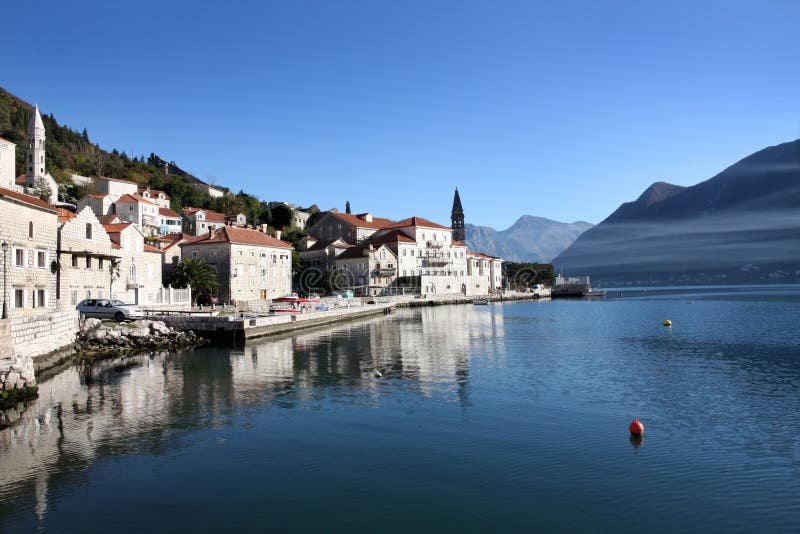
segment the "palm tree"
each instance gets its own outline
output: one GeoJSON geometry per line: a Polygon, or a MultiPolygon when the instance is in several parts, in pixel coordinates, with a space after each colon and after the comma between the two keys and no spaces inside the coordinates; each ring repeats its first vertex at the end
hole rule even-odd
{"type": "Polygon", "coordinates": [[[170,278],[170,282],[173,287],[180,288],[184,288],[190,286],[192,289],[193,304],[196,304],[197,296],[203,293],[213,293],[217,291],[219,287],[219,282],[217,274],[213,267],[204,260],[188,258],[179,262],[173,270],[170,278]]]}
{"type": "Polygon", "coordinates": [[[121,262],[120,258],[116,257],[112,257],[109,262],[108,269],[110,278],[109,297],[110,299],[113,294],[113,282],[120,277],[120,266],[121,262]]]}

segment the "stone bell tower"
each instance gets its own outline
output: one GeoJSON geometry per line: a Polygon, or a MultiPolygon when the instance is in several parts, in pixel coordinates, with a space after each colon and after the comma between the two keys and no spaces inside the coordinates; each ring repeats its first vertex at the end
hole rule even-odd
{"type": "Polygon", "coordinates": [[[451,216],[452,240],[465,241],[465,230],[464,213],[459,194],[458,189],[456,188],[452,207],[451,216]]]}
{"type": "Polygon", "coordinates": [[[39,180],[44,180],[45,176],[45,129],[37,103],[27,128],[27,137],[28,144],[27,148],[26,169],[26,186],[30,188],[34,188],[39,180]]]}

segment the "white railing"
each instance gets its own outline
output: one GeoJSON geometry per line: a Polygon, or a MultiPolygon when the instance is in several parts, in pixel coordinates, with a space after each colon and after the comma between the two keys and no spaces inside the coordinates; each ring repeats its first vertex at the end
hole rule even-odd
{"type": "Polygon", "coordinates": [[[169,287],[160,287],[155,293],[151,301],[157,305],[176,305],[191,304],[191,288],[185,288],[181,289],[169,287]]]}

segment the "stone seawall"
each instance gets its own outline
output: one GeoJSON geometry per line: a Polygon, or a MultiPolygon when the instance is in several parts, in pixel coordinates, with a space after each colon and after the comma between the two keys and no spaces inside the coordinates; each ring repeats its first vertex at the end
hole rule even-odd
{"type": "Polygon", "coordinates": [[[219,341],[236,343],[247,339],[290,332],[297,330],[363,317],[389,313],[394,306],[390,304],[378,304],[348,308],[340,308],[326,311],[292,314],[282,314],[260,317],[248,317],[180,315],[154,316],[150,318],[164,322],[170,328],[183,331],[192,330],[198,334],[219,341]]]}
{"type": "Polygon", "coordinates": [[[40,315],[16,317],[9,319],[11,346],[12,344],[11,356],[34,357],[51,353],[73,344],[79,329],[77,310],[64,311],[48,313],[40,315]]]}

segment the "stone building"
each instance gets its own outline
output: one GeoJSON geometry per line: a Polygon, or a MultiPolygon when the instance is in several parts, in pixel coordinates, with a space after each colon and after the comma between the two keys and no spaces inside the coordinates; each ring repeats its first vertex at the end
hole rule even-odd
{"type": "Polygon", "coordinates": [[[353,246],[338,238],[334,239],[318,240],[310,236],[307,236],[300,240],[299,249],[299,255],[305,266],[316,267],[324,269],[334,265],[336,258],[345,251],[353,246]]]}
{"type": "Polygon", "coordinates": [[[160,250],[144,243],[144,233],[132,223],[102,225],[112,242],[112,249],[120,258],[120,277],[112,285],[112,297],[117,298],[126,302],[143,306],[155,306],[158,302],[158,297],[162,284],[162,258],[160,250]]]}
{"type": "Polygon", "coordinates": [[[372,296],[380,294],[397,279],[397,255],[387,244],[377,244],[367,243],[349,248],[340,254],[335,261],[345,287],[358,289],[359,294],[372,296]]]}
{"type": "Polygon", "coordinates": [[[58,257],[60,267],[58,284],[59,300],[61,309],[73,309],[84,298],[102,298],[111,296],[111,272],[109,267],[114,260],[119,260],[120,254],[113,249],[111,239],[103,226],[89,207],[84,207],[77,215],[65,213],[58,217],[61,223],[59,231],[60,235],[58,257]]]}
{"type": "Polygon", "coordinates": [[[377,217],[373,217],[372,213],[350,214],[330,211],[322,215],[312,227],[308,229],[308,234],[319,240],[329,240],[340,239],[347,243],[354,245],[361,244],[380,229],[388,227],[395,223],[391,220],[377,217]]]}
{"type": "Polygon", "coordinates": [[[292,270],[292,245],[260,231],[236,227],[224,226],[199,237],[194,238],[180,245],[182,258],[202,259],[214,267],[218,275],[220,284],[218,295],[222,301],[242,304],[263,301],[283,296],[291,292],[292,270]]]}
{"type": "Polygon", "coordinates": [[[94,212],[97,217],[103,217],[109,215],[115,215],[114,210],[114,200],[110,195],[102,193],[93,193],[79,200],[77,204],[77,211],[81,211],[83,208],[88,207],[94,212]]]}
{"type": "Polygon", "coordinates": [[[186,207],[181,212],[183,232],[196,236],[200,236],[214,229],[222,227],[226,225],[226,215],[210,210],[191,207],[186,207]]]}
{"type": "Polygon", "coordinates": [[[162,254],[162,275],[163,283],[167,285],[173,269],[182,260],[182,253],[180,245],[195,237],[185,233],[170,233],[161,236],[158,240],[158,247],[162,254]]]}
{"type": "Polygon", "coordinates": [[[74,341],[77,330],[77,312],[71,310],[60,312],[57,291],[57,263],[58,224],[57,211],[45,201],[7,188],[0,188],[0,211],[4,220],[0,227],[0,241],[6,250],[2,253],[3,267],[0,271],[3,293],[2,298],[7,317],[0,320],[0,335],[3,347],[11,347],[11,353],[32,356],[52,352],[74,341]]]}

